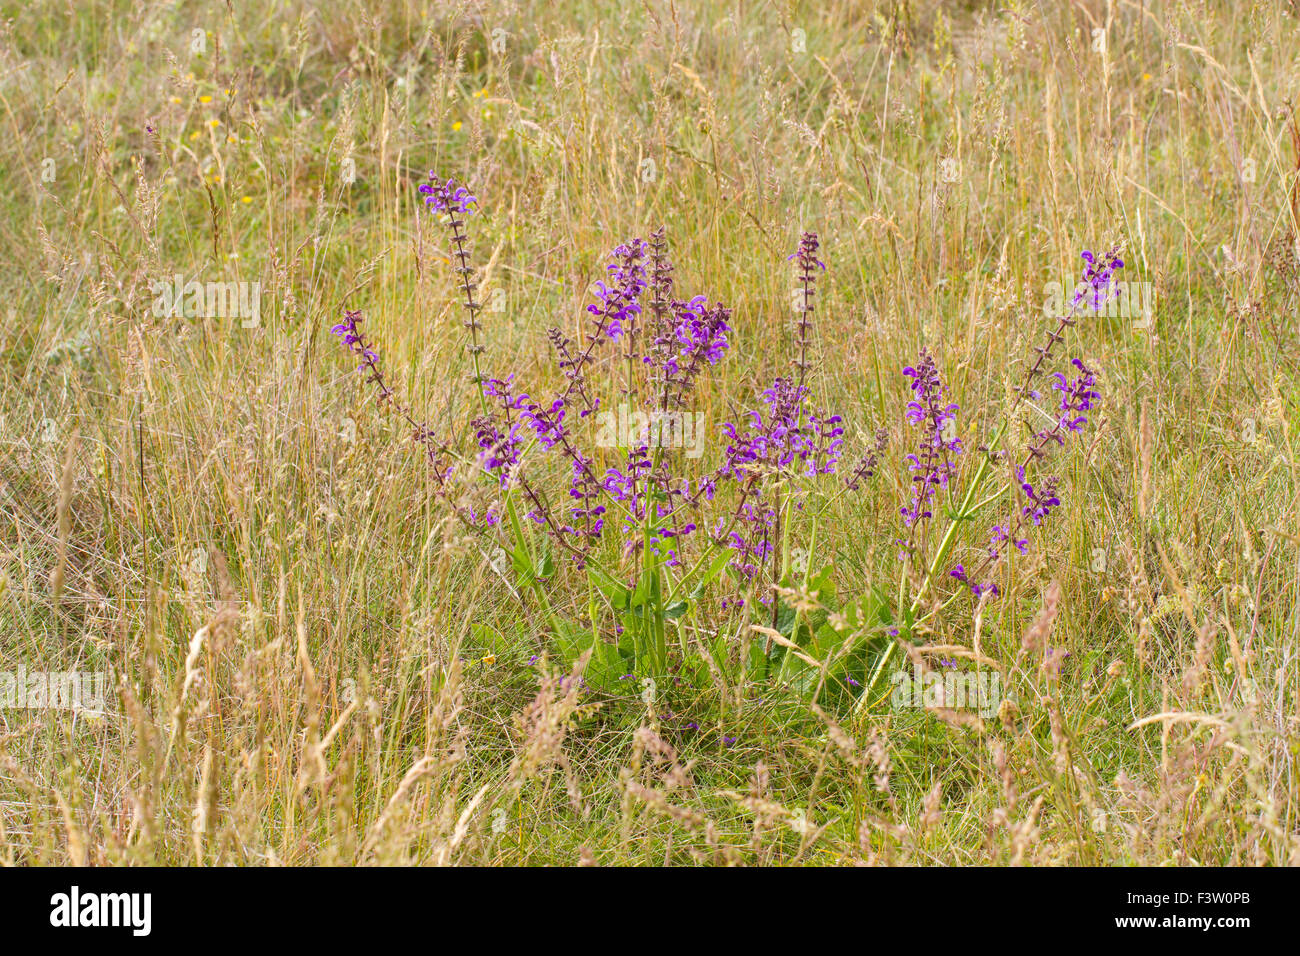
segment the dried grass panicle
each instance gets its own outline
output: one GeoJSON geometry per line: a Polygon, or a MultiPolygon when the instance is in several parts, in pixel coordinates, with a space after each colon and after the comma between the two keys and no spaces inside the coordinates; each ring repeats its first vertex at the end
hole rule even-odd
{"type": "Polygon", "coordinates": [[[1059,580],[1053,579],[1044,594],[1042,608],[1033,621],[1023,634],[1020,647],[1020,655],[1033,658],[1045,655],[1050,637],[1058,614],[1061,600],[1061,586],[1059,580]]]}
{"type": "Polygon", "coordinates": [[[582,702],[583,675],[590,653],[577,659],[568,674],[540,673],[538,693],[518,717],[519,749],[510,766],[508,775],[512,786],[518,788],[553,764],[568,772],[568,762],[563,749],[564,742],[574,716],[582,702]]]}

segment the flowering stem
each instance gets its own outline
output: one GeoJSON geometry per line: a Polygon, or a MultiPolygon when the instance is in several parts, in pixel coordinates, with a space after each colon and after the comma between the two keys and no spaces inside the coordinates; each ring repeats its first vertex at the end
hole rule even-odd
{"type": "Polygon", "coordinates": [[[975,495],[988,473],[992,459],[992,453],[1005,429],[1005,422],[994,435],[989,447],[989,452],[984,457],[963,499],[961,506],[950,522],[942,540],[932,559],[927,572],[917,593],[913,598],[910,606],[912,613],[916,611],[933,581],[937,571],[946,559],[952,545],[956,532],[962,521],[973,515],[976,509],[973,505],[975,495]]]}
{"type": "MultiPolygon", "coordinates": [[[[817,523],[814,518],[811,528],[808,551],[808,560],[805,564],[802,576],[802,588],[807,592],[811,570],[811,564],[812,556],[815,552],[817,540],[817,523]]],[[[790,640],[796,643],[803,612],[798,608],[796,608],[791,631],[790,640]]],[[[789,664],[794,655],[788,652],[783,659],[778,678],[782,680],[786,677],[789,664]]]]}

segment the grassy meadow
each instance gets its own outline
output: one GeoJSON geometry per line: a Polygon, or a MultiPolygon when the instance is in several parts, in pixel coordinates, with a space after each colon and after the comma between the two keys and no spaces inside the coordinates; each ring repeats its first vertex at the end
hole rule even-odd
{"type": "MultiPolygon", "coordinates": [[[[69,0],[5,4],[0,31],[0,533],[0,674],[107,674],[103,707],[0,706],[0,864],[428,864],[517,865],[706,864],[1285,865],[1300,862],[1300,462],[1295,445],[1300,419],[1300,7],[1175,0],[566,3],[252,0],[246,3],[69,0]],[[566,646],[585,633],[598,656],[622,639],[610,598],[531,521],[521,533],[538,565],[521,569],[502,530],[463,520],[499,490],[472,466],[479,403],[454,242],[418,188],[432,172],[465,183],[478,201],[466,219],[484,372],[544,401],[566,386],[547,329],[582,343],[610,250],[664,226],[678,295],[704,294],[730,308],[727,356],[699,377],[688,405],[703,423],[702,457],[673,459],[697,476],[724,456],[723,422],[738,422],[806,345],[808,399],[842,416],[844,459],[781,519],[780,583],[762,576],[743,609],[721,603],[745,584],[725,569],[658,618],[661,654],[602,684],[566,646]],[[1079,280],[1083,252],[1118,245],[1140,309],[1082,317],[1063,333],[1052,367],[1083,359],[1101,396],[1084,429],[1045,463],[1061,503],[997,574],[998,595],[975,600],[945,570],[918,590],[922,567],[899,557],[918,431],[906,418],[910,367],[926,347],[960,411],[952,495],[975,477],[1026,368],[1055,327],[1052,298],[1079,280]],[[881,615],[906,592],[917,615],[872,633],[831,695],[831,650],[806,642],[801,621],[834,624],[872,595],[881,615]],[[997,679],[994,707],[898,706],[891,677],[957,667],[997,679]],[[396,399],[382,403],[330,327],[357,309],[396,399]],[[256,285],[256,308],[157,308],[158,299],[189,282],[256,285]],[[821,238],[815,313],[803,339],[792,255],[806,230],[821,238]],[[458,486],[446,490],[406,415],[455,448],[458,486]],[[843,494],[843,477],[883,429],[876,476],[843,494]],[[775,647],[787,664],[756,673],[752,662],[775,647]]],[[[933,507],[953,564],[976,565],[991,523],[1021,492],[1004,474],[972,521],[944,491],[933,507]]],[[[533,442],[523,454],[560,509],[568,466],[533,442]]],[[[611,517],[599,562],[625,582],[642,572],[611,517]]],[[[621,383],[616,345],[589,370],[621,383]]],[[[598,447],[594,468],[614,467],[622,452],[598,447]]]]}

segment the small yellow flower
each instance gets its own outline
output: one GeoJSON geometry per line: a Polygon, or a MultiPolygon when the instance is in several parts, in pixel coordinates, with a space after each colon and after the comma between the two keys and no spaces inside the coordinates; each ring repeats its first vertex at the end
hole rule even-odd
{"type": "Polygon", "coordinates": [[[252,200],[251,196],[246,195],[241,197],[240,201],[244,204],[251,204],[252,200]]]}
{"type": "Polygon", "coordinates": [[[481,98],[487,94],[486,88],[475,91],[472,95],[475,98],[481,98]]]}
{"type": "Polygon", "coordinates": [[[192,141],[199,139],[200,134],[197,130],[191,133],[189,139],[192,141]]]}
{"type": "Polygon", "coordinates": [[[490,654],[482,658],[482,663],[486,665],[490,665],[494,664],[496,660],[495,655],[490,654]]]}
{"type": "Polygon", "coordinates": [[[1143,81],[1148,81],[1152,79],[1152,74],[1148,73],[1144,73],[1142,77],[1143,81]]]}
{"type": "Polygon", "coordinates": [[[227,137],[227,143],[238,143],[238,137],[232,134],[227,137]]]}
{"type": "Polygon", "coordinates": [[[201,104],[207,104],[212,102],[212,95],[203,95],[198,98],[201,104]]]}
{"type": "Polygon", "coordinates": [[[174,96],[169,98],[169,102],[173,104],[178,104],[182,102],[180,97],[174,96]]]}
{"type": "Polygon", "coordinates": [[[451,127],[453,131],[459,131],[463,125],[461,121],[455,121],[451,127]]]}
{"type": "Polygon", "coordinates": [[[215,128],[220,126],[220,119],[213,119],[209,120],[210,127],[215,128]]]}

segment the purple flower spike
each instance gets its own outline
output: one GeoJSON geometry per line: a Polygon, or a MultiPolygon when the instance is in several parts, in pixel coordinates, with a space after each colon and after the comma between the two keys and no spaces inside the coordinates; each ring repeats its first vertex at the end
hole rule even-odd
{"type": "Polygon", "coordinates": [[[430,170],[428,183],[419,185],[418,191],[425,196],[424,202],[431,211],[467,215],[471,213],[470,204],[477,204],[477,200],[464,185],[458,185],[454,179],[441,180],[430,170]]]}
{"type": "Polygon", "coordinates": [[[1120,257],[1118,248],[1113,248],[1102,256],[1100,262],[1090,250],[1084,250],[1080,255],[1086,264],[1081,281],[1077,287],[1071,301],[1072,311],[1086,306],[1098,312],[1118,290],[1113,280],[1114,274],[1117,270],[1124,267],[1124,262],[1120,257]]]}
{"type": "Polygon", "coordinates": [[[1089,410],[1101,397],[1099,392],[1092,390],[1096,382],[1094,373],[1086,367],[1082,361],[1076,358],[1071,363],[1081,373],[1072,380],[1068,380],[1064,374],[1059,372],[1054,374],[1055,383],[1052,388],[1062,393],[1060,404],[1061,417],[1058,425],[1070,432],[1079,432],[1088,419],[1079,413],[1089,410]]]}
{"type": "Polygon", "coordinates": [[[916,487],[911,505],[900,510],[909,529],[932,516],[931,505],[937,490],[946,487],[955,467],[952,459],[963,451],[960,439],[951,435],[949,426],[955,422],[958,406],[944,401],[945,389],[934,361],[926,349],[922,349],[919,366],[905,368],[902,373],[913,380],[911,386],[915,399],[908,404],[906,412],[909,423],[922,427],[918,453],[906,456],[916,487]]]}
{"type": "Polygon", "coordinates": [[[642,311],[640,298],[647,284],[644,256],[648,247],[644,239],[636,238],[615,248],[610,255],[610,261],[606,268],[608,281],[596,281],[594,295],[600,304],[589,305],[586,310],[594,317],[595,333],[598,337],[602,334],[615,341],[626,335],[634,335],[637,329],[637,321],[642,311]]]}
{"type": "Polygon", "coordinates": [[[1029,502],[1022,509],[1022,514],[1031,520],[1034,525],[1040,525],[1054,507],[1059,506],[1061,502],[1055,493],[1057,482],[1055,478],[1049,477],[1043,481],[1041,490],[1036,490],[1026,478],[1023,466],[1017,468],[1017,476],[1021,483],[1021,488],[1029,502]]]}

